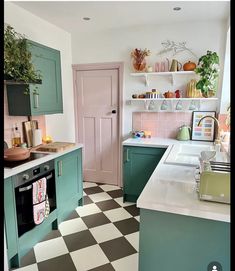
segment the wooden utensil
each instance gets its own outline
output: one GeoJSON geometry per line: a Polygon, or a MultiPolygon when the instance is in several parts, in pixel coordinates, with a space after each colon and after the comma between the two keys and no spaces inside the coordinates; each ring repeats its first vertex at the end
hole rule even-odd
{"type": "Polygon", "coordinates": [[[33,137],[32,130],[34,129],[38,129],[38,121],[36,120],[33,120],[29,121],[23,122],[23,131],[26,142],[28,147],[32,147],[33,145],[33,137]]]}

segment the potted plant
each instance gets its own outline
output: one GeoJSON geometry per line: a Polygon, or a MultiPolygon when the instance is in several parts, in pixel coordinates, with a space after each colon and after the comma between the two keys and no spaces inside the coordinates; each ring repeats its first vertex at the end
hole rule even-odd
{"type": "Polygon", "coordinates": [[[206,97],[210,97],[215,95],[217,90],[217,86],[219,73],[219,57],[217,53],[208,50],[206,55],[204,55],[200,57],[198,62],[198,66],[194,71],[198,74],[200,75],[200,80],[196,83],[196,88],[201,90],[203,96],[206,97]]]}
{"type": "Polygon", "coordinates": [[[133,58],[133,67],[136,72],[141,72],[146,70],[146,65],[147,65],[145,57],[150,55],[150,50],[149,50],[145,48],[144,50],[135,48],[131,53],[131,57],[133,58]]]}
{"type": "Polygon", "coordinates": [[[41,78],[40,71],[37,71],[33,65],[32,61],[32,57],[27,40],[24,36],[16,32],[12,26],[7,25],[4,30],[4,79],[8,82],[15,82],[27,84],[26,87],[26,93],[29,88],[28,84],[31,83],[35,84],[37,83],[41,83],[41,78]]]}

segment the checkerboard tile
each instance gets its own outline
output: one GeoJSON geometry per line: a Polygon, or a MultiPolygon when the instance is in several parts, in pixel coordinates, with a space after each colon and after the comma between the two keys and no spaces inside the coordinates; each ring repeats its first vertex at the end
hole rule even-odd
{"type": "Polygon", "coordinates": [[[85,182],[83,184],[84,191],[83,196],[84,205],[76,208],[65,221],[59,225],[59,230],[54,230],[40,242],[23,258],[21,268],[13,270],[22,271],[47,271],[51,270],[62,271],[66,270],[71,271],[138,271],[139,231],[139,210],[134,203],[127,202],[123,203],[122,192],[121,187],[110,185],[85,182]]]}

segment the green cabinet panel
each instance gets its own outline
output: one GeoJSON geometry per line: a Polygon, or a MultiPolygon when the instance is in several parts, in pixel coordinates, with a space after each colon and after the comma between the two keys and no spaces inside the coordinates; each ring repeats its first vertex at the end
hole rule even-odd
{"type": "MultiPolygon", "coordinates": [[[[156,270],[165,271],[206,271],[208,270],[213,271],[213,268],[209,269],[208,266],[211,262],[220,262],[223,271],[230,271],[230,223],[194,217],[144,209],[140,208],[140,215],[139,260],[139,271],[158,271],[156,270]]],[[[218,268],[217,270],[222,270],[218,268]]]]}
{"type": "Polygon", "coordinates": [[[123,199],[125,201],[137,202],[136,201],[143,189],[160,160],[166,149],[166,148],[139,147],[129,146],[124,146],[123,149],[123,188],[124,192],[123,199]]]}
{"type": "Polygon", "coordinates": [[[9,115],[18,116],[27,116],[42,115],[59,113],[63,113],[62,91],[61,72],[61,68],[60,51],[51,48],[32,41],[28,41],[29,47],[32,54],[32,61],[36,70],[40,70],[42,78],[42,84],[29,84],[30,91],[29,95],[25,94],[24,93],[26,85],[14,84],[7,85],[7,95],[8,101],[9,115]],[[35,86],[37,89],[35,93],[35,86]]]}
{"type": "Polygon", "coordinates": [[[15,201],[14,192],[14,186],[12,180],[12,178],[8,178],[4,180],[4,215],[6,235],[8,259],[11,260],[18,252],[17,228],[16,217],[15,201]]]}
{"type": "Polygon", "coordinates": [[[82,175],[82,150],[78,149],[69,153],[59,157],[59,158],[55,159],[55,164],[56,186],[57,203],[58,217],[58,223],[66,219],[71,212],[77,207],[79,202],[83,198],[82,175]]]}

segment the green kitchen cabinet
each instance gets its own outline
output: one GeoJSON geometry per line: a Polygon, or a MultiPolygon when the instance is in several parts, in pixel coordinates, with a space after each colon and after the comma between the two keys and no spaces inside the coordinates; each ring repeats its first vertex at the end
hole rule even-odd
{"type": "Polygon", "coordinates": [[[18,251],[17,226],[16,211],[15,206],[14,185],[11,177],[10,177],[4,180],[4,220],[6,235],[7,252],[9,261],[9,266],[12,267],[17,267],[18,265],[18,251]]]}
{"type": "Polygon", "coordinates": [[[42,83],[40,84],[29,84],[29,94],[24,94],[26,84],[7,84],[7,94],[9,115],[16,116],[24,116],[45,115],[50,114],[63,113],[62,89],[61,74],[61,68],[60,51],[29,40],[28,41],[29,46],[32,56],[32,62],[34,65],[35,69],[40,71],[42,83]],[[35,92],[35,87],[37,88],[35,92]]]}
{"type": "Polygon", "coordinates": [[[139,147],[132,146],[124,146],[123,149],[123,201],[137,202],[136,201],[150,177],[160,160],[166,149],[166,148],[139,147]]]}
{"type": "Polygon", "coordinates": [[[76,150],[59,157],[59,158],[55,159],[56,190],[58,217],[58,223],[59,223],[66,219],[73,210],[78,206],[81,201],[83,197],[82,174],[82,152],[81,148],[76,150]]]}
{"type": "Polygon", "coordinates": [[[214,271],[212,263],[218,263],[222,266],[222,270],[218,268],[214,270],[230,271],[234,269],[230,269],[230,253],[231,245],[230,240],[231,236],[230,229],[230,223],[190,216],[191,215],[181,215],[173,213],[151,210],[140,208],[140,213],[139,252],[139,271],[154,271],[158,270],[163,271],[184,271],[188,270],[193,271],[214,271]]]}

